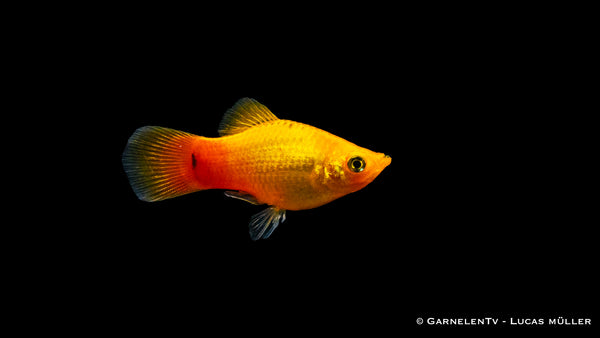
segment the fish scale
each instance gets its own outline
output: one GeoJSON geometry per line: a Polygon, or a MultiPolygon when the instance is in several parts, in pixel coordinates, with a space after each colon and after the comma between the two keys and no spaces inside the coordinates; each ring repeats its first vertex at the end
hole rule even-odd
{"type": "MultiPolygon", "coordinates": [[[[332,134],[315,133],[319,129],[291,121],[278,121],[260,125],[244,133],[219,139],[214,139],[227,145],[225,151],[233,160],[225,162],[228,167],[224,171],[229,172],[228,177],[238,178],[233,184],[240,190],[244,190],[254,196],[260,201],[272,205],[278,204],[288,210],[296,210],[308,208],[312,202],[309,196],[302,196],[297,193],[308,190],[304,188],[311,185],[311,174],[315,168],[314,164],[323,161],[327,147],[316,147],[315,144],[330,144],[332,134]]],[[[313,194],[322,193],[321,189],[315,187],[313,194]]],[[[220,187],[224,189],[231,189],[231,187],[220,187]]]]}

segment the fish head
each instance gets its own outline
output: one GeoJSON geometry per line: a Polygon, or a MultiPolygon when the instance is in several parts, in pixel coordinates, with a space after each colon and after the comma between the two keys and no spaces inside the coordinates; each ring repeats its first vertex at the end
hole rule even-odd
{"type": "Polygon", "coordinates": [[[363,188],[374,180],[391,162],[391,157],[382,153],[378,153],[365,149],[364,151],[351,153],[347,155],[346,165],[344,166],[347,188],[352,192],[359,190],[363,188]]]}
{"type": "Polygon", "coordinates": [[[391,157],[385,154],[374,152],[368,149],[355,146],[338,153],[334,157],[330,159],[328,166],[330,170],[325,169],[325,175],[328,179],[327,184],[331,190],[335,190],[339,194],[343,195],[357,191],[363,188],[374,180],[391,162],[391,157]]]}

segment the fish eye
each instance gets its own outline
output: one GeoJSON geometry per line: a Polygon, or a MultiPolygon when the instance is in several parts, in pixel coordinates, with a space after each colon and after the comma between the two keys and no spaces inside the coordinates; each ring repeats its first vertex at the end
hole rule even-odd
{"type": "Polygon", "coordinates": [[[359,172],[363,171],[366,165],[366,162],[360,157],[356,156],[349,159],[348,163],[348,167],[351,171],[355,172],[359,172]]]}

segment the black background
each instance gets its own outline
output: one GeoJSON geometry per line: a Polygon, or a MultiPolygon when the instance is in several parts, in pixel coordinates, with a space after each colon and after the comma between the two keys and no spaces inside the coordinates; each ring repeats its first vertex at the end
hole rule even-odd
{"type": "Polygon", "coordinates": [[[330,10],[287,22],[292,12],[282,10],[274,21],[225,12],[225,21],[206,20],[212,10],[203,11],[203,20],[157,9],[147,12],[138,8],[112,12],[76,38],[67,79],[78,109],[85,109],[78,123],[88,143],[80,161],[93,167],[90,182],[73,190],[73,202],[85,204],[85,217],[59,231],[62,267],[77,277],[68,283],[79,296],[73,307],[94,308],[102,327],[123,323],[125,330],[186,328],[203,332],[207,327],[284,334],[295,332],[392,332],[415,328],[417,316],[509,316],[536,317],[540,314],[590,317],[592,274],[592,222],[586,217],[593,204],[586,197],[586,155],[581,149],[590,139],[580,98],[586,94],[575,87],[576,64],[561,61],[571,41],[550,25],[533,23],[520,16],[496,17],[485,11],[478,17],[447,15],[441,10],[397,13],[330,10]],[[144,125],[158,125],[216,138],[221,115],[241,97],[252,97],[270,108],[278,117],[314,125],[369,149],[392,155],[392,164],[367,188],[313,210],[288,212],[287,219],[268,240],[250,241],[247,225],[250,216],[264,209],[225,197],[221,191],[205,191],[153,204],[137,200],[121,166],[121,154],[132,131],[144,125]]]}

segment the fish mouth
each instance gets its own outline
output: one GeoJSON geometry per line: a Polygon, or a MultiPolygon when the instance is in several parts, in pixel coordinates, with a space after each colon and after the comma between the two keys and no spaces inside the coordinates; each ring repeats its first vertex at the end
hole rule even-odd
{"type": "Polygon", "coordinates": [[[382,156],[377,158],[376,162],[377,170],[373,172],[372,173],[372,177],[369,177],[370,180],[372,180],[382,172],[385,168],[391,164],[392,159],[390,155],[384,154],[379,154],[382,156]]]}
{"type": "Polygon", "coordinates": [[[391,164],[392,159],[390,155],[384,154],[384,159],[383,164],[384,162],[384,167],[386,167],[390,164],[391,164]]]}
{"type": "Polygon", "coordinates": [[[383,154],[379,154],[382,156],[378,156],[376,160],[376,170],[371,171],[369,176],[367,177],[366,181],[370,183],[371,182],[388,166],[391,164],[391,156],[389,155],[383,154]]]}

